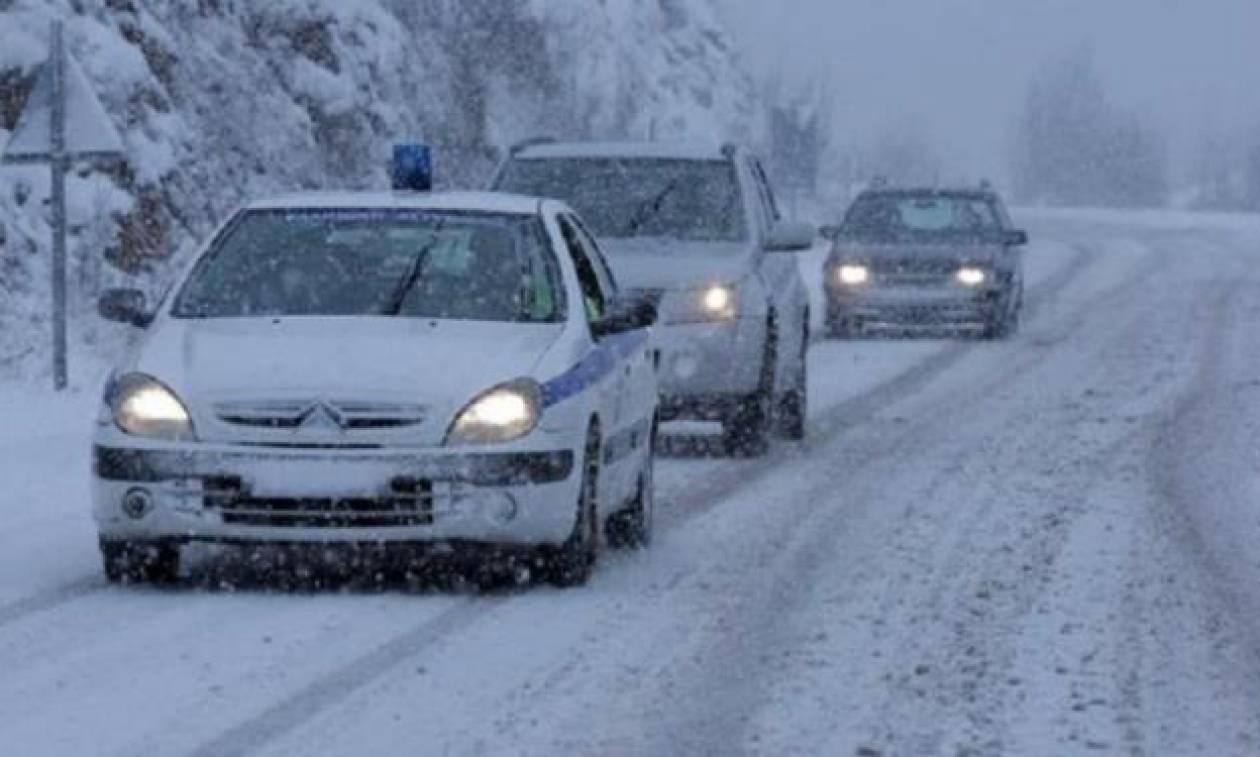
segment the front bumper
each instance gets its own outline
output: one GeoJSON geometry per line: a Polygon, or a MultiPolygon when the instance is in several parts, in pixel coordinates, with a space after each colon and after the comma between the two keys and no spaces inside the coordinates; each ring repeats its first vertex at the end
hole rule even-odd
{"type": "Polygon", "coordinates": [[[866,324],[929,326],[983,325],[1000,310],[1004,292],[1000,288],[966,289],[956,286],[926,287],[893,287],[876,285],[868,287],[848,289],[832,287],[827,293],[827,318],[830,323],[859,321],[866,324]]]}
{"type": "Polygon", "coordinates": [[[727,321],[707,323],[667,324],[657,330],[656,340],[660,355],[658,378],[663,417],[670,419],[682,418],[697,419],[707,418],[729,404],[756,391],[759,385],[765,348],[765,321],[757,318],[738,318],[727,321]]]}
{"type": "Polygon", "coordinates": [[[572,533],[579,490],[575,450],[490,452],[288,449],[194,444],[150,447],[99,443],[93,450],[94,516],[101,536],[112,539],[206,541],[246,543],[319,543],[478,542],[527,546],[562,543],[572,533]]]}

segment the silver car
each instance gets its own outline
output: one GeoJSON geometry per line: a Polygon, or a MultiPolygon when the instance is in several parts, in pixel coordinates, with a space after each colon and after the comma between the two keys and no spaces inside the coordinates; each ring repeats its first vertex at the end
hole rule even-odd
{"type": "Polygon", "coordinates": [[[657,296],[661,323],[658,331],[662,419],[721,421],[724,446],[733,454],[758,455],[765,451],[771,430],[793,439],[804,438],[807,400],[806,353],[809,337],[808,297],[794,255],[784,254],[811,248],[816,236],[813,227],[784,220],[760,161],[737,147],[657,143],[572,143],[536,142],[516,147],[493,181],[493,189],[562,199],[577,208],[605,250],[620,286],[657,296]]]}
{"type": "Polygon", "coordinates": [[[978,329],[985,338],[1003,338],[1017,330],[1023,298],[1024,282],[1021,247],[1027,242],[1027,233],[1013,228],[1008,214],[998,195],[986,187],[978,189],[916,189],[882,188],[865,191],[851,204],[842,226],[823,228],[834,244],[824,268],[827,329],[833,337],[851,337],[873,327],[978,329]]]}

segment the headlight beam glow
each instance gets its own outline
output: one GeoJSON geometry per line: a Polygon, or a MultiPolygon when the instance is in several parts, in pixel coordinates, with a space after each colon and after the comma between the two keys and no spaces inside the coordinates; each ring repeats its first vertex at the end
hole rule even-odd
{"type": "Polygon", "coordinates": [[[859,264],[846,264],[839,266],[836,270],[836,277],[841,284],[852,286],[859,286],[867,283],[870,279],[870,270],[868,266],[859,264]]]}

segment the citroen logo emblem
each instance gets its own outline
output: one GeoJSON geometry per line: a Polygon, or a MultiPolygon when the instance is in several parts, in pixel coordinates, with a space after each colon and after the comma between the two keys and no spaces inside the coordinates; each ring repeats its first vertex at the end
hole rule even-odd
{"type": "Polygon", "coordinates": [[[331,431],[340,431],[344,429],[344,419],[336,409],[323,402],[318,402],[307,408],[299,418],[299,424],[302,429],[308,430],[331,431]]]}

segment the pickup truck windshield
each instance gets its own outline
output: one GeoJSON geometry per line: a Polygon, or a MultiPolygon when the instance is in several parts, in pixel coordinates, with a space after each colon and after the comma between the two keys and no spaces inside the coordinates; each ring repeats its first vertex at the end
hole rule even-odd
{"type": "Polygon", "coordinates": [[[515,159],[508,164],[496,187],[499,191],[561,199],[576,209],[595,235],[606,238],[662,237],[693,241],[742,241],[748,238],[739,187],[733,165],[729,161],[634,158],[548,158],[544,159],[515,159]]]}
{"type": "Polygon", "coordinates": [[[494,214],[388,210],[271,210],[245,212],[195,267],[179,294],[172,313],[177,318],[324,316],[391,316],[494,321],[554,321],[560,318],[563,303],[557,263],[542,239],[536,219],[494,214]]]}

